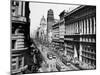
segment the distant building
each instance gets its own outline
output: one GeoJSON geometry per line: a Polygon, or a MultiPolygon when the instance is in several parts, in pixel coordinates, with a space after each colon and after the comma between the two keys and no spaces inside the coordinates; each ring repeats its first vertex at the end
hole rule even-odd
{"type": "Polygon", "coordinates": [[[48,34],[50,33],[51,30],[52,33],[52,26],[54,22],[54,14],[52,9],[49,9],[47,15],[47,36],[48,38],[48,34]]]}
{"type": "Polygon", "coordinates": [[[75,58],[77,58],[79,61],[95,67],[96,67],[96,6],[80,6],[75,9],[71,11],[67,14],[65,16],[65,32],[66,30],[65,37],[65,41],[67,53],[67,55],[70,55],[70,57],[75,58]]]}
{"type": "Polygon", "coordinates": [[[47,33],[46,28],[47,30],[47,23],[45,17],[44,19],[44,15],[41,19],[40,24],[41,29],[45,32],[43,33],[46,34],[47,33]]]}
{"type": "Polygon", "coordinates": [[[41,19],[40,23],[39,36],[40,37],[42,41],[46,39],[46,35],[47,31],[46,32],[47,27],[46,20],[44,17],[44,15],[41,19]]]}
{"type": "Polygon", "coordinates": [[[28,31],[30,31],[29,27],[30,29],[30,25],[29,12],[30,14],[29,8],[29,4],[28,2],[20,1],[11,1],[12,5],[11,3],[11,20],[12,26],[11,24],[12,29],[11,36],[11,46],[12,44],[11,51],[11,74],[13,75],[21,73],[22,70],[26,68],[26,64],[27,66],[25,59],[26,61],[25,54],[27,50],[28,52],[29,47],[30,43],[29,45],[30,37],[30,32],[28,31]]]}

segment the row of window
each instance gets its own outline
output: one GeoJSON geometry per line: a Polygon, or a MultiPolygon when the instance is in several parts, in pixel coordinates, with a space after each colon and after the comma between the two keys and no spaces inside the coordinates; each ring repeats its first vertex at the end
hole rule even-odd
{"type": "Polygon", "coordinates": [[[85,57],[90,59],[93,60],[91,59],[95,60],[96,56],[96,55],[85,52],[82,52],[82,56],[86,56],[85,57]]]}
{"type": "Polygon", "coordinates": [[[85,38],[81,37],[80,40],[80,41],[89,42],[94,42],[95,43],[96,42],[96,38],[87,38],[83,37],[85,38]]]}
{"type": "Polygon", "coordinates": [[[97,65],[96,64],[96,61],[91,60],[84,57],[83,56],[82,61],[93,66],[97,65]]]}
{"type": "Polygon", "coordinates": [[[89,53],[94,53],[95,54],[96,53],[96,49],[91,46],[90,47],[86,46],[84,46],[83,45],[82,50],[88,53],[91,52],[89,53]]]}

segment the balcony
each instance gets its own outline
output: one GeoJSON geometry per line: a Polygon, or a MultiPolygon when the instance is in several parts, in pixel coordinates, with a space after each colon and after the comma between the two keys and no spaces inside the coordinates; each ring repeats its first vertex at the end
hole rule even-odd
{"type": "Polygon", "coordinates": [[[16,39],[14,40],[19,39],[24,39],[24,34],[20,33],[18,34],[12,34],[12,35],[11,39],[13,40],[16,39]]]}
{"type": "Polygon", "coordinates": [[[27,22],[25,17],[23,16],[13,16],[11,17],[12,21],[24,22],[27,22]]]}
{"type": "Polygon", "coordinates": [[[22,47],[24,48],[15,48],[11,50],[11,53],[14,54],[18,54],[24,51],[28,50],[28,48],[26,47],[22,47]]]}

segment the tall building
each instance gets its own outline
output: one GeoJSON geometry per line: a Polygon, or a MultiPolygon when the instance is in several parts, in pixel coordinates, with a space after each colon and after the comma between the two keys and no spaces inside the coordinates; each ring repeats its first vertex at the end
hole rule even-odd
{"type": "MultiPolygon", "coordinates": [[[[85,70],[88,66],[89,69],[89,66],[94,66],[95,69],[96,65],[96,6],[84,6],[82,5],[71,11],[69,13],[65,15],[65,32],[66,30],[65,37],[65,42],[66,46],[67,54],[68,55],[73,58],[77,58],[79,61],[84,63],[85,64],[85,70]]],[[[84,65],[80,65],[83,66],[84,66],[84,65]]]]}
{"type": "Polygon", "coordinates": [[[27,59],[24,57],[26,57],[25,55],[29,49],[30,34],[29,30],[30,32],[30,25],[29,12],[30,14],[29,6],[29,2],[20,1],[12,0],[11,3],[11,28],[12,26],[11,30],[12,28],[11,35],[11,47],[12,45],[11,50],[11,74],[13,75],[21,73],[21,71],[25,69],[27,66],[26,67],[27,63],[25,60],[27,59]]]}
{"type": "Polygon", "coordinates": [[[52,26],[54,22],[54,14],[52,9],[49,9],[47,15],[47,37],[51,31],[52,33],[52,26]]]}

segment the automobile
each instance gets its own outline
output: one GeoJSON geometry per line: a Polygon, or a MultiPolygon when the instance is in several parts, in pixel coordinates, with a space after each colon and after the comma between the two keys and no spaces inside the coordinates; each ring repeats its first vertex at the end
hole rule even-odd
{"type": "Polygon", "coordinates": [[[53,58],[56,59],[56,55],[52,55],[53,58]]]}
{"type": "Polygon", "coordinates": [[[61,68],[61,66],[57,61],[56,63],[56,67],[59,72],[61,68]]]}
{"type": "Polygon", "coordinates": [[[62,65],[60,71],[64,71],[69,70],[65,67],[67,66],[62,65]]]}
{"type": "Polygon", "coordinates": [[[67,68],[66,67],[66,66],[62,64],[59,64],[57,61],[56,65],[56,69],[57,67],[58,71],[65,71],[69,69],[67,68]]]}
{"type": "Polygon", "coordinates": [[[68,62],[67,61],[67,66],[70,66],[72,64],[68,62]]]}
{"type": "Polygon", "coordinates": [[[63,51],[65,49],[61,48],[60,51],[63,51]]]}
{"type": "Polygon", "coordinates": [[[51,54],[50,54],[48,58],[51,59],[53,58],[51,54]]]}
{"type": "Polygon", "coordinates": [[[47,53],[47,58],[51,60],[53,58],[51,53],[47,53]]]}

